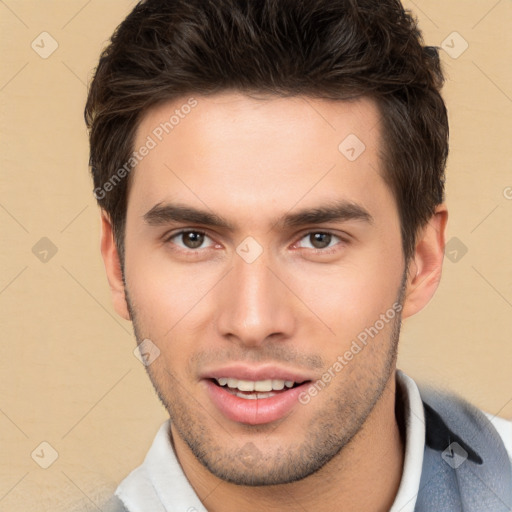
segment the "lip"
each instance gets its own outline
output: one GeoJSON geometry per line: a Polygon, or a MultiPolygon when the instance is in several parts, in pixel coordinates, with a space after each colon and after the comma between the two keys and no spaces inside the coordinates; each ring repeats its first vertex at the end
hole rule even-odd
{"type": "Polygon", "coordinates": [[[258,425],[270,423],[281,419],[288,415],[298,403],[298,397],[311,382],[314,377],[274,366],[266,366],[254,367],[239,365],[234,365],[220,369],[216,369],[206,373],[202,377],[202,383],[206,386],[206,391],[213,404],[222,415],[233,422],[251,425],[258,425]],[[260,399],[243,399],[229,392],[225,388],[218,385],[212,381],[221,377],[234,378],[240,380],[249,380],[253,381],[264,380],[285,380],[303,383],[295,387],[279,391],[272,397],[260,399]]]}
{"type": "Polygon", "coordinates": [[[264,365],[256,367],[252,367],[248,365],[243,365],[237,364],[204,372],[200,377],[203,379],[222,378],[222,377],[233,378],[240,380],[260,381],[269,379],[291,381],[299,383],[306,381],[314,380],[315,376],[306,374],[273,365],[264,365]]]}
{"type": "Polygon", "coordinates": [[[272,397],[261,399],[244,399],[232,394],[222,387],[219,386],[211,380],[206,379],[202,381],[206,386],[208,395],[215,406],[225,417],[234,422],[252,425],[258,425],[270,423],[281,419],[290,413],[294,407],[298,405],[298,400],[299,394],[310,384],[308,382],[291,389],[281,391],[272,397]]]}

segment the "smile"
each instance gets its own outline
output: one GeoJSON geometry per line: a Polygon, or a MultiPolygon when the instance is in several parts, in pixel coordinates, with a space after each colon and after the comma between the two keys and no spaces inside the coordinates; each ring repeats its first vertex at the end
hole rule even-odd
{"type": "Polygon", "coordinates": [[[254,381],[246,380],[241,380],[233,378],[222,377],[215,380],[219,386],[223,387],[227,391],[240,398],[256,400],[261,399],[266,399],[274,396],[284,389],[290,389],[298,385],[293,381],[288,381],[277,379],[271,379],[254,381]]]}
{"type": "Polygon", "coordinates": [[[250,380],[223,377],[203,379],[211,401],[218,411],[227,419],[239,423],[251,425],[257,425],[269,423],[283,419],[291,413],[298,402],[298,396],[311,381],[298,382],[290,380],[278,379],[250,380]]]}

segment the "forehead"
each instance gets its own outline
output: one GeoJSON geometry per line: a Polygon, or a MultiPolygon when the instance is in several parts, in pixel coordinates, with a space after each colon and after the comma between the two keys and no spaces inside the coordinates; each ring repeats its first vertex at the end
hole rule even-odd
{"type": "Polygon", "coordinates": [[[134,147],[136,151],[145,146],[152,148],[139,161],[132,175],[128,205],[143,213],[159,202],[178,200],[209,207],[231,206],[239,208],[239,216],[246,212],[261,213],[263,204],[273,216],[278,206],[283,210],[291,208],[300,201],[301,206],[316,205],[316,200],[331,201],[341,198],[358,203],[381,201],[390,193],[382,177],[379,110],[375,102],[368,98],[346,101],[302,97],[250,96],[240,93],[225,92],[217,95],[187,97],[161,104],[147,112],[137,129],[134,147]]]}

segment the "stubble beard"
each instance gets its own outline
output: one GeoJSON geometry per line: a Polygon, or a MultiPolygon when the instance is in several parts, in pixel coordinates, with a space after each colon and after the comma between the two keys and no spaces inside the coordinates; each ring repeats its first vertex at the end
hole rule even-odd
{"type": "MultiPolygon", "coordinates": [[[[157,395],[169,414],[172,429],[188,447],[199,462],[215,476],[227,482],[244,486],[268,486],[296,482],[316,473],[340,453],[361,429],[377,403],[381,398],[395,370],[402,315],[398,311],[393,321],[389,339],[375,342],[388,347],[375,362],[377,366],[366,367],[367,373],[356,372],[357,360],[343,371],[351,370],[352,378],[337,377],[329,386],[337,385],[337,390],[333,391],[321,410],[304,425],[298,427],[305,433],[301,441],[289,443],[285,446],[272,446],[271,451],[265,451],[266,440],[270,445],[275,425],[243,426],[245,439],[255,434],[253,441],[241,441],[221,428],[192,397],[188,397],[185,386],[179,383],[174,375],[166,368],[153,364],[145,367],[157,395]]],[[[148,337],[144,335],[125,283],[125,293],[127,305],[133,323],[134,333],[138,344],[148,337]]],[[[289,417],[280,422],[295,425],[293,416],[298,413],[307,405],[294,409],[289,417]]],[[[406,272],[396,302],[403,305],[406,272]]],[[[170,430],[169,435],[172,443],[172,435],[170,430]]]]}

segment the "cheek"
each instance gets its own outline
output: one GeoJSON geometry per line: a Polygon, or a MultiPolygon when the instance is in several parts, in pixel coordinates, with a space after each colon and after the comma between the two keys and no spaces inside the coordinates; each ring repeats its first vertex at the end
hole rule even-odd
{"type": "Polygon", "coordinates": [[[316,268],[304,268],[301,272],[290,278],[298,285],[299,295],[307,306],[332,330],[340,341],[356,336],[359,332],[372,325],[396,303],[401,281],[401,267],[399,258],[386,266],[380,258],[360,255],[355,262],[350,262],[330,268],[320,266],[316,268]]]}
{"type": "Polygon", "coordinates": [[[210,294],[219,278],[219,272],[201,265],[182,265],[170,262],[163,251],[155,251],[151,255],[149,250],[145,251],[133,251],[127,260],[126,271],[126,281],[130,299],[136,315],[136,319],[142,335],[154,339],[157,344],[176,347],[178,343],[184,343],[184,331],[189,334],[195,330],[194,321],[199,322],[211,300],[210,294]]]}

